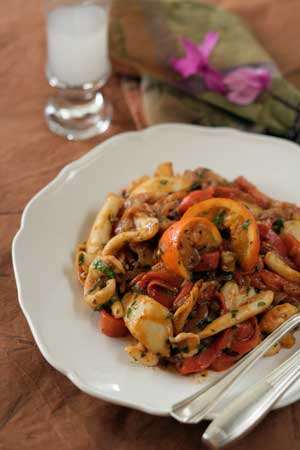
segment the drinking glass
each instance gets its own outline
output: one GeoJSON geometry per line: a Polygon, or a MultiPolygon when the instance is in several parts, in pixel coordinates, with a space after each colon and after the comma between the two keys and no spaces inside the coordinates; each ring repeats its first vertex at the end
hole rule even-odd
{"type": "Polygon", "coordinates": [[[108,15],[109,5],[107,0],[44,0],[46,13],[47,43],[47,59],[46,72],[49,84],[56,90],[49,98],[45,108],[45,115],[46,121],[51,131],[72,140],[86,139],[106,131],[110,124],[112,116],[112,106],[104,97],[100,90],[106,82],[110,73],[110,65],[108,56],[107,41],[108,15]]]}

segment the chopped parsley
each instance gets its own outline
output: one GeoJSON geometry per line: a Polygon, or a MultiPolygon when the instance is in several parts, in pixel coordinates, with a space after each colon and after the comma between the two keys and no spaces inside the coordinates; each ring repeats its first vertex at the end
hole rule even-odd
{"type": "Polygon", "coordinates": [[[135,291],[137,295],[135,296],[142,295],[146,295],[147,291],[139,286],[137,283],[134,287],[133,285],[133,290],[135,291]]]}
{"type": "Polygon", "coordinates": [[[98,285],[98,284],[97,282],[94,286],[87,291],[87,295],[91,294],[92,293],[97,289],[98,285]]]}
{"type": "Polygon", "coordinates": [[[247,230],[251,222],[250,219],[248,219],[243,223],[242,228],[246,230],[246,228],[247,230]]]}
{"type": "Polygon", "coordinates": [[[231,309],[231,314],[232,318],[236,318],[238,311],[239,310],[234,309],[232,311],[231,309]]]}
{"type": "Polygon", "coordinates": [[[262,301],[261,301],[257,303],[257,306],[262,307],[266,305],[266,303],[262,301]]]}
{"type": "Polygon", "coordinates": [[[232,356],[234,357],[239,355],[239,353],[229,348],[224,348],[222,351],[223,353],[227,355],[232,356]]]}
{"type": "Polygon", "coordinates": [[[207,349],[207,346],[203,344],[200,344],[198,351],[198,353],[201,353],[207,349]]]}
{"type": "Polygon", "coordinates": [[[117,296],[113,296],[112,298],[103,304],[97,306],[94,310],[97,311],[101,311],[102,309],[107,310],[109,310],[113,303],[114,303],[119,300],[117,296]]]}
{"type": "Polygon", "coordinates": [[[180,352],[179,348],[177,347],[171,346],[170,350],[170,354],[171,356],[175,356],[179,354],[180,352]]]}
{"type": "Polygon", "coordinates": [[[160,184],[165,185],[168,183],[168,180],[164,179],[161,179],[160,182],[160,184]]]}
{"type": "Polygon", "coordinates": [[[174,295],[174,291],[171,290],[165,287],[161,286],[160,289],[160,290],[167,295],[175,296],[174,295]]]}
{"type": "Polygon", "coordinates": [[[104,304],[100,304],[102,305],[99,305],[93,309],[96,311],[102,311],[100,310],[104,309],[104,304]]]}
{"type": "Polygon", "coordinates": [[[255,287],[255,289],[254,287],[255,293],[259,293],[260,291],[260,289],[255,287]]]}
{"type": "Polygon", "coordinates": [[[213,322],[214,318],[212,317],[208,317],[200,321],[196,324],[196,327],[200,329],[205,327],[207,325],[213,322]]]}
{"type": "Polygon", "coordinates": [[[276,219],[273,223],[272,227],[273,231],[274,231],[278,234],[279,234],[284,225],[283,220],[281,219],[276,219]]]}
{"type": "Polygon", "coordinates": [[[84,261],[85,258],[83,253],[79,253],[78,260],[78,264],[81,265],[85,262],[84,261]]]}
{"type": "Polygon", "coordinates": [[[93,263],[93,269],[95,269],[101,272],[105,275],[109,277],[114,279],[116,278],[116,274],[115,273],[110,266],[107,265],[100,260],[98,260],[93,263]]]}
{"type": "Polygon", "coordinates": [[[132,312],[132,308],[129,307],[127,310],[126,315],[127,318],[129,318],[132,312]]]}
{"type": "Polygon", "coordinates": [[[194,181],[191,186],[191,190],[197,190],[202,188],[202,184],[200,183],[198,182],[200,181],[194,181]]]}
{"type": "Polygon", "coordinates": [[[189,348],[187,345],[183,347],[181,351],[184,353],[188,353],[189,352],[189,348]]]}
{"type": "Polygon", "coordinates": [[[221,210],[218,214],[218,215],[213,218],[212,222],[217,226],[223,225],[223,223],[226,212],[225,210],[221,210]]]}
{"type": "Polygon", "coordinates": [[[92,293],[98,288],[102,289],[103,288],[104,288],[106,284],[103,278],[101,276],[98,281],[97,281],[93,287],[88,290],[87,295],[91,294],[92,293]]]}

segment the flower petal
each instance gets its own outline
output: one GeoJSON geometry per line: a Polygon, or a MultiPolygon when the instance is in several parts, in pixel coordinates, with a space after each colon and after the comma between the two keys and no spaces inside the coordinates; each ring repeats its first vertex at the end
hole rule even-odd
{"type": "Polygon", "coordinates": [[[242,67],[229,72],[224,78],[224,84],[228,91],[227,96],[228,100],[239,105],[247,105],[254,101],[261,92],[270,87],[271,83],[271,73],[265,69],[246,67],[242,67]]]}
{"type": "Polygon", "coordinates": [[[217,33],[212,31],[207,33],[206,33],[201,44],[198,47],[198,49],[205,59],[208,60],[208,58],[210,54],[216,45],[218,41],[219,38],[217,33]]]}
{"type": "Polygon", "coordinates": [[[174,70],[176,70],[184,79],[198,72],[201,67],[203,63],[203,59],[202,55],[199,51],[197,45],[193,43],[193,42],[186,38],[182,37],[181,40],[184,47],[185,53],[185,57],[181,58],[171,58],[170,63],[174,70]]]}
{"type": "Polygon", "coordinates": [[[225,93],[225,87],[222,75],[220,72],[208,64],[205,69],[202,73],[204,80],[205,86],[206,84],[207,89],[218,93],[223,94],[225,93]]]}
{"type": "Polygon", "coordinates": [[[248,87],[249,88],[238,91],[238,90],[229,91],[226,96],[228,100],[232,103],[243,106],[245,106],[253,102],[256,98],[259,95],[260,91],[254,90],[248,87]]]}

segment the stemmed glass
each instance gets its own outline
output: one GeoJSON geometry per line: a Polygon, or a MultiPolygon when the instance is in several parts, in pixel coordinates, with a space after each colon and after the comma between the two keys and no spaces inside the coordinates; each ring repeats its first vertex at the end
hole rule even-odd
{"type": "Polygon", "coordinates": [[[46,69],[48,83],[56,90],[49,98],[45,107],[45,115],[46,121],[51,131],[72,140],[86,139],[106,131],[110,124],[112,116],[112,106],[103,96],[100,90],[106,82],[110,73],[110,66],[107,47],[108,10],[109,9],[108,0],[44,0],[46,12],[47,34],[47,43],[48,55],[46,69]]]}

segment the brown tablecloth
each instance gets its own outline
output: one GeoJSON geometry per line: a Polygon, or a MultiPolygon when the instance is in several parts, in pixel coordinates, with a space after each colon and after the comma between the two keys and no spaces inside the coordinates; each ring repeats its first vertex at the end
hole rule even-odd
{"type": "MultiPolygon", "coordinates": [[[[172,450],[195,450],[201,448],[200,438],[205,425],[193,426],[180,425],[170,418],[159,418],[97,400],[81,392],[66,378],[48,365],[37,348],[18,304],[11,262],[11,241],[19,226],[21,213],[28,200],[57,174],[65,164],[79,157],[96,144],[113,134],[135,128],[122,94],[119,80],[113,76],[104,91],[114,103],[115,113],[113,124],[108,133],[89,142],[71,143],[53,135],[46,128],[43,117],[43,108],[49,89],[44,77],[44,57],[45,53],[44,30],[41,1],[2,0],[0,4],[0,85],[1,95],[0,130],[1,134],[0,163],[0,349],[0,450],[107,450],[150,450],[160,448],[172,450]]],[[[252,0],[248,3],[237,0],[214,1],[236,10],[245,17],[290,80],[300,84],[300,42],[299,25],[300,15],[299,0],[252,0]]],[[[232,448],[239,450],[295,450],[300,448],[300,404],[298,403],[273,413],[250,435],[232,448]]]]}

